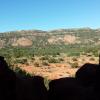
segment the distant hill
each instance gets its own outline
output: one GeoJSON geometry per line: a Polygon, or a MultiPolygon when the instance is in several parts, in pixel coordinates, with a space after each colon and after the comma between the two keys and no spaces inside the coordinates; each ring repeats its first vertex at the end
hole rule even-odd
{"type": "Polygon", "coordinates": [[[53,52],[57,51],[59,53],[67,52],[72,50],[72,52],[75,51],[73,52],[77,51],[78,52],[86,50],[90,48],[94,49],[99,50],[100,42],[100,29],[83,28],[78,28],[80,29],[61,29],[49,31],[34,30],[30,30],[14,31],[10,32],[0,33],[0,49],[7,48],[30,48],[35,50],[33,51],[39,52],[40,49],[41,53],[44,52],[46,53],[48,50],[49,54],[51,51],[53,52]]]}

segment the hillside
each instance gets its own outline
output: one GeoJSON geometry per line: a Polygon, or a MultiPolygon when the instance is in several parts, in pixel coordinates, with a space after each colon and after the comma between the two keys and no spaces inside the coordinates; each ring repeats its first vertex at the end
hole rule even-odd
{"type": "Polygon", "coordinates": [[[82,48],[82,51],[88,48],[99,48],[100,42],[100,29],[94,29],[96,30],[88,28],[83,28],[81,29],[64,29],[49,31],[48,32],[39,30],[35,30],[23,31],[25,30],[20,31],[16,31],[10,32],[0,33],[0,48],[4,48],[9,47],[13,48],[14,46],[14,48],[19,47],[26,48],[24,47],[29,48],[30,48],[30,47],[34,49],[34,53],[36,50],[38,53],[41,48],[41,54],[42,54],[44,50],[45,54],[48,49],[50,50],[48,51],[50,54],[50,51],[55,52],[51,49],[56,48],[54,49],[60,53],[68,52],[68,49],[69,51],[71,47],[72,51],[74,48],[74,53],[78,49],[80,52],[82,48]],[[38,52],[37,50],[38,48],[38,52]]]}
{"type": "Polygon", "coordinates": [[[16,31],[10,32],[0,33],[0,48],[11,46],[14,47],[20,46],[25,47],[31,47],[29,46],[38,47],[36,46],[44,47],[54,45],[67,45],[76,46],[76,47],[81,45],[81,47],[84,47],[89,45],[90,46],[95,46],[100,45],[100,29],[96,29],[84,28],[82,29],[67,29],[55,30],[46,32],[46,31],[37,30],[23,31],[25,30],[20,31],[16,31]]]}

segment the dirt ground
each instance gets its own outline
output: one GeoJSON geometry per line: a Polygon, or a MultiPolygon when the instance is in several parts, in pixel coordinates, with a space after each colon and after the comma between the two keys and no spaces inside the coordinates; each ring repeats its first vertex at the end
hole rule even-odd
{"type": "Polygon", "coordinates": [[[43,77],[47,77],[46,78],[51,80],[53,79],[56,79],[64,77],[67,77],[74,76],[76,71],[79,69],[77,68],[71,68],[64,65],[60,66],[62,65],[60,64],[55,65],[57,64],[52,64],[49,66],[39,67],[29,66],[25,66],[25,64],[22,68],[21,66],[21,69],[27,71],[25,72],[30,73],[34,75],[38,75],[43,77]]]}
{"type": "MultiPolygon", "coordinates": [[[[72,57],[68,58],[66,57],[64,58],[64,62],[62,63],[49,63],[49,65],[45,66],[47,65],[42,65],[37,67],[33,64],[28,65],[22,64],[17,65],[23,70],[24,70],[28,73],[32,74],[33,75],[38,75],[43,77],[47,77],[46,78],[51,80],[53,79],[56,79],[64,77],[69,77],[73,76],[74,77],[76,72],[80,67],[86,63],[94,63],[92,64],[98,63],[98,58],[94,58],[90,59],[92,58],[90,57],[83,56],[78,58],[76,59],[78,60],[74,59],[76,61],[73,61],[73,58],[72,57]],[[78,63],[78,67],[72,67],[71,64],[67,63],[69,62],[71,63],[75,63],[75,62],[78,63]]],[[[40,62],[38,59],[37,61],[40,63],[40,62]]]]}

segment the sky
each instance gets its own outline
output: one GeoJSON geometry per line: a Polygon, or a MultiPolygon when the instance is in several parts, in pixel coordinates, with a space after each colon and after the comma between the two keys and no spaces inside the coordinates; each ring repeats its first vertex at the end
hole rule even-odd
{"type": "Polygon", "coordinates": [[[19,30],[27,30],[34,29],[45,30],[49,30],[67,28],[80,28],[85,27],[96,28],[100,28],[100,0],[0,0],[0,32],[10,31],[19,30]]]}

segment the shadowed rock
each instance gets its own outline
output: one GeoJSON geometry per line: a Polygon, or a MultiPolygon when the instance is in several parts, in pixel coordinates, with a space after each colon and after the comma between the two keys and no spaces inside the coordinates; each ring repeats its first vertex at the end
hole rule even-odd
{"type": "Polygon", "coordinates": [[[49,87],[50,88],[48,94],[49,100],[55,100],[53,99],[58,100],[89,100],[89,96],[91,95],[91,91],[90,93],[88,89],[81,86],[75,78],[62,78],[60,79],[54,80],[50,82],[49,87]]]}
{"type": "MultiPolygon", "coordinates": [[[[100,96],[96,97],[96,91],[97,81],[95,80],[98,80],[99,76],[97,79],[97,73],[99,66],[100,65],[94,64],[88,64],[90,63],[83,65],[76,73],[75,78],[70,78],[72,77],[66,78],[64,78],[53,80],[50,82],[49,87],[50,88],[48,94],[48,96],[50,100],[54,99],[57,100],[55,99],[60,100],[96,100],[100,96]]],[[[100,74],[99,71],[98,73],[100,74]]],[[[98,93],[100,94],[99,91],[98,93]]]]}
{"type": "Polygon", "coordinates": [[[16,76],[14,72],[10,69],[9,68],[6,62],[3,57],[0,56],[0,100],[12,100],[16,99],[15,91],[16,92],[15,90],[16,84],[16,76]]]}
{"type": "Polygon", "coordinates": [[[75,76],[78,81],[79,81],[81,85],[89,87],[94,85],[96,81],[96,78],[97,70],[99,66],[100,65],[94,64],[86,63],[88,64],[85,64],[77,71],[75,76]]]}
{"type": "Polygon", "coordinates": [[[44,79],[42,77],[38,76],[30,77],[32,76],[27,76],[21,77],[21,76],[16,74],[10,69],[9,68],[9,67],[3,57],[0,56],[0,100],[47,100],[47,90],[44,84],[44,79]]]}
{"type": "Polygon", "coordinates": [[[47,90],[44,84],[44,79],[42,77],[38,76],[33,76],[35,77],[27,77],[21,78],[17,78],[17,81],[16,84],[17,82],[16,87],[17,100],[47,100],[47,90]]]}

